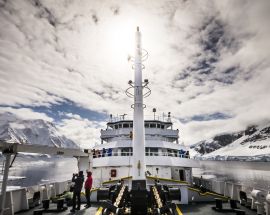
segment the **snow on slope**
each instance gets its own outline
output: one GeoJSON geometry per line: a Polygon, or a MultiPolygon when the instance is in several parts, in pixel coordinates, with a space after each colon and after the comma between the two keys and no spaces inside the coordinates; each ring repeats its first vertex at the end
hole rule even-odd
{"type": "Polygon", "coordinates": [[[4,113],[0,115],[0,140],[4,140],[8,142],[15,142],[23,144],[30,144],[45,145],[54,147],[73,148],[78,148],[78,146],[72,141],[63,136],[52,123],[41,119],[33,120],[23,120],[10,113],[4,113]]]}
{"type": "Polygon", "coordinates": [[[247,134],[251,134],[255,132],[256,131],[253,125],[252,127],[250,127],[244,131],[237,132],[231,133],[225,133],[219,134],[210,139],[206,140],[203,140],[195,144],[190,147],[193,151],[195,151],[196,156],[198,156],[210,153],[223,147],[226,146],[231,143],[240,138],[244,135],[247,134]]]}
{"type": "Polygon", "coordinates": [[[236,140],[232,143],[226,146],[207,154],[203,155],[201,158],[205,160],[259,160],[270,161],[270,124],[264,126],[260,126],[256,127],[256,132],[249,135],[249,134],[244,135],[236,140]]]}

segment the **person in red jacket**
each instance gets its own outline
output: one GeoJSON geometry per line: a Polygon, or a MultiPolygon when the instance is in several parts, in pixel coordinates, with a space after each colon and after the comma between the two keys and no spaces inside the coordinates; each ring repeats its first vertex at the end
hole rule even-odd
{"type": "Polygon", "coordinates": [[[91,192],[90,192],[91,190],[93,181],[92,176],[92,172],[90,171],[88,172],[87,173],[87,178],[85,182],[84,189],[85,187],[85,192],[87,203],[85,206],[86,208],[91,207],[90,198],[91,192]]]}

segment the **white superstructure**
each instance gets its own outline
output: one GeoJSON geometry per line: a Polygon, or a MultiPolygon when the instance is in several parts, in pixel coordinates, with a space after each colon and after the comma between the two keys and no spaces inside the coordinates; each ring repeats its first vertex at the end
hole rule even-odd
{"type": "MultiPolygon", "coordinates": [[[[187,181],[191,183],[192,167],[198,167],[197,160],[189,159],[188,150],[184,145],[179,144],[178,137],[179,139],[179,130],[173,129],[173,122],[154,120],[145,120],[144,124],[145,130],[145,161],[147,174],[164,178],[168,178],[187,181]]],[[[107,127],[105,130],[101,130],[101,144],[94,147],[93,168],[93,174],[98,183],[109,180],[117,179],[123,177],[132,176],[132,154],[133,156],[132,142],[133,120],[115,120],[107,123],[107,127]]]]}
{"type": "Polygon", "coordinates": [[[143,103],[143,98],[149,96],[151,91],[148,87],[148,80],[142,81],[142,71],[145,67],[142,63],[147,57],[147,53],[141,48],[141,34],[138,27],[135,35],[136,41],[134,63],[133,67],[134,71],[134,82],[129,81],[130,88],[126,92],[127,96],[134,98],[134,103],[131,107],[134,109],[133,120],[129,120],[125,119],[125,113],[121,118],[114,120],[111,116],[106,129],[101,131],[101,144],[94,147],[93,152],[93,173],[96,186],[100,185],[104,181],[116,179],[123,177],[132,176],[133,180],[144,179],[146,175],[157,176],[163,178],[176,179],[192,183],[192,167],[198,167],[198,163],[189,158],[188,149],[183,145],[179,144],[179,131],[174,129],[171,120],[170,111],[165,119],[160,120],[154,116],[154,120],[144,120],[144,108],[146,107],[143,103]]]}

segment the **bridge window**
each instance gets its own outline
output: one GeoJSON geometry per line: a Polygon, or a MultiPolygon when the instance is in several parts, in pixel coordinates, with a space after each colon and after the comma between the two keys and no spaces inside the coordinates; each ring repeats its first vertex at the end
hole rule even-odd
{"type": "Polygon", "coordinates": [[[119,128],[122,128],[122,124],[119,124],[119,128]]]}
{"type": "Polygon", "coordinates": [[[147,122],[145,125],[145,128],[149,128],[149,124],[147,122]]]}
{"type": "Polygon", "coordinates": [[[150,124],[150,128],[156,128],[156,124],[150,124]]]}
{"type": "Polygon", "coordinates": [[[150,150],[149,146],[148,148],[147,146],[145,149],[145,156],[149,156],[150,150]]]}
{"type": "Polygon", "coordinates": [[[146,151],[146,156],[158,156],[158,148],[146,147],[145,153],[146,151]]]}
{"type": "Polygon", "coordinates": [[[118,129],[118,125],[115,125],[115,129],[118,129]]]}
{"type": "Polygon", "coordinates": [[[129,124],[123,124],[123,128],[129,128],[129,124]]]}
{"type": "Polygon", "coordinates": [[[121,151],[121,156],[131,156],[132,154],[132,148],[122,148],[121,151]]]}
{"type": "Polygon", "coordinates": [[[157,124],[157,128],[160,128],[162,126],[159,124],[157,124]]]}
{"type": "Polygon", "coordinates": [[[158,156],[158,148],[150,148],[150,156],[158,156]]]}

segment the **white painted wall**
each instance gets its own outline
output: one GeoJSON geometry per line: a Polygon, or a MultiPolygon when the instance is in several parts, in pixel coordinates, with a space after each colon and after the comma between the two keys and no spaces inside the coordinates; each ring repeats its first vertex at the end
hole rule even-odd
{"type": "MultiPolygon", "coordinates": [[[[178,144],[170,142],[168,142],[160,140],[148,140],[146,136],[145,148],[146,147],[150,147],[167,148],[179,150],[181,149],[186,150],[188,150],[185,146],[178,144]]],[[[116,137],[116,140],[105,144],[100,144],[94,147],[96,149],[100,150],[103,148],[111,148],[128,147],[132,147],[132,140],[130,139],[117,139],[116,137]]]]}
{"type": "MultiPolygon", "coordinates": [[[[174,157],[164,156],[147,156],[145,157],[146,161],[146,165],[149,166],[160,166],[181,167],[188,167],[199,168],[200,166],[198,161],[196,160],[185,158],[174,157]]],[[[95,158],[93,160],[93,167],[102,167],[115,166],[132,165],[131,157],[129,156],[113,156],[109,157],[105,157],[95,158]]]]}
{"type": "Polygon", "coordinates": [[[93,182],[93,187],[100,187],[104,181],[106,181],[118,179],[124,177],[131,176],[131,168],[127,166],[118,167],[120,166],[116,167],[103,167],[93,168],[92,172],[93,182]],[[111,174],[111,169],[116,169],[117,173],[116,177],[111,177],[110,172],[111,174]]]}
{"type": "MultiPolygon", "coordinates": [[[[118,167],[120,166],[116,167],[103,167],[93,168],[93,175],[94,187],[98,187],[102,185],[102,182],[110,180],[118,179],[123,177],[132,176],[131,168],[127,166],[118,167]],[[117,176],[114,178],[110,176],[111,169],[116,169],[117,171],[117,176]]],[[[171,167],[157,166],[146,166],[146,170],[148,170],[151,174],[151,176],[157,176],[163,178],[171,178],[171,167]],[[157,168],[159,168],[158,173],[157,175],[156,167],[157,168]]]]}

